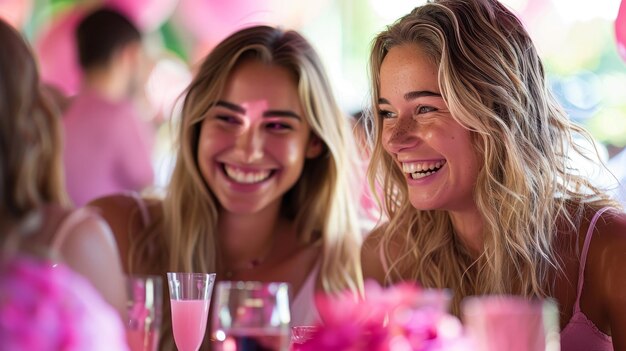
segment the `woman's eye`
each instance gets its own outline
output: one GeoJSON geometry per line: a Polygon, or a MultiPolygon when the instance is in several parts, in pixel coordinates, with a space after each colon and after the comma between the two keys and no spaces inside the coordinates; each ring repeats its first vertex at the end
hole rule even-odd
{"type": "Polygon", "coordinates": [[[289,124],[276,122],[271,122],[273,123],[267,123],[266,126],[267,129],[276,131],[289,130],[293,129],[289,124]]]}
{"type": "Polygon", "coordinates": [[[421,114],[431,112],[437,111],[438,110],[434,107],[430,106],[418,106],[418,107],[416,110],[417,114],[421,114]]]}
{"type": "Polygon", "coordinates": [[[237,124],[239,123],[238,119],[233,116],[227,115],[217,115],[216,118],[217,119],[221,121],[223,121],[230,124],[237,124]]]}
{"type": "Polygon", "coordinates": [[[379,110],[379,112],[378,113],[381,118],[386,119],[395,117],[395,114],[393,112],[385,110],[379,110]]]}

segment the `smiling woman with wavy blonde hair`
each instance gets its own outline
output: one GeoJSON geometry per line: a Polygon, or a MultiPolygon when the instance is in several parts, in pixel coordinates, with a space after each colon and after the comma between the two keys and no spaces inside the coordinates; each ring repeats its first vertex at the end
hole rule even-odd
{"type": "Polygon", "coordinates": [[[379,182],[384,188],[384,205],[389,221],[374,231],[365,243],[362,257],[365,277],[373,277],[387,284],[401,280],[417,281],[428,287],[450,289],[454,295],[452,308],[458,314],[461,300],[466,296],[485,294],[514,294],[529,297],[554,297],[560,306],[563,346],[576,344],[579,337],[586,338],[582,345],[605,344],[612,334],[614,345],[626,346],[626,321],[622,317],[626,311],[623,278],[626,274],[623,256],[626,251],[626,217],[616,203],[579,174],[570,160],[571,155],[583,152],[572,142],[575,135],[589,136],[582,128],[572,123],[550,93],[541,61],[528,34],[519,20],[496,0],[440,0],[418,7],[379,34],[374,41],[370,62],[373,92],[373,128],[371,136],[374,145],[370,168],[370,183],[379,182]],[[595,325],[573,333],[580,319],[590,319],[595,325]],[[593,336],[596,326],[604,335],[593,336]]]}

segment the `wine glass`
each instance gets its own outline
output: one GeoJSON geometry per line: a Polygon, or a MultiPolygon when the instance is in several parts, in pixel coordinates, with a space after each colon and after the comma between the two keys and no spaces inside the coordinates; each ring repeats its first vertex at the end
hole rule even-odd
{"type": "Polygon", "coordinates": [[[172,325],[175,343],[179,351],[195,351],[199,350],[201,344],[205,333],[212,290],[216,274],[168,272],[167,274],[170,296],[172,321],[172,325]]]}
{"type": "Polygon", "coordinates": [[[159,334],[161,325],[162,311],[162,277],[154,275],[131,275],[125,277],[127,293],[127,314],[128,314],[126,327],[128,344],[132,351],[156,351],[158,348],[159,334]]]}
{"type": "Polygon", "coordinates": [[[508,350],[513,351],[560,351],[559,320],[558,309],[554,301],[550,299],[535,299],[529,300],[525,298],[516,296],[508,296],[492,295],[490,296],[475,296],[466,298],[462,305],[462,312],[465,326],[476,350],[481,351],[508,350]]]}
{"type": "Polygon", "coordinates": [[[278,351],[285,351],[289,349],[290,339],[289,335],[290,321],[289,298],[289,284],[280,282],[263,283],[259,282],[233,282],[226,281],[218,283],[216,291],[216,299],[213,314],[213,322],[212,335],[214,349],[218,351],[250,351],[255,350],[278,351]]]}

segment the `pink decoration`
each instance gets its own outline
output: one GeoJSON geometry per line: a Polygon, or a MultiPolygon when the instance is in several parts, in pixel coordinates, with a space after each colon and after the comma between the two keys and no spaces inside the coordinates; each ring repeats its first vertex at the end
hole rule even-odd
{"type": "Polygon", "coordinates": [[[618,52],[622,58],[622,59],[626,61],[626,0],[622,0],[615,23],[615,30],[616,40],[618,52]]]}
{"type": "MultiPolygon", "coordinates": [[[[134,21],[135,24],[145,32],[149,32],[155,30],[167,20],[171,16],[179,1],[180,0],[106,0],[105,2],[125,14],[134,21]]],[[[194,1],[186,0],[182,2],[196,2],[194,1]]]]}
{"type": "Polygon", "coordinates": [[[39,260],[25,256],[0,261],[0,350],[79,351],[83,350],[100,351],[116,350],[123,351],[128,350],[122,321],[117,313],[99,294],[86,279],[78,275],[62,264],[39,260]]]}
{"type": "Polygon", "coordinates": [[[430,290],[423,290],[414,285],[406,283],[385,289],[372,282],[366,282],[365,299],[359,298],[350,293],[337,296],[317,296],[317,304],[323,323],[315,328],[309,328],[308,339],[294,345],[294,350],[301,351],[323,350],[332,351],[382,351],[395,350],[418,351],[461,351],[470,350],[469,344],[463,336],[461,322],[446,312],[444,306],[448,296],[445,292],[430,290]]]}
{"type": "Polygon", "coordinates": [[[227,1],[217,0],[186,0],[180,2],[175,17],[197,40],[206,46],[211,47],[231,33],[243,27],[255,24],[263,24],[278,25],[288,28],[297,29],[320,13],[320,12],[329,2],[328,0],[306,1],[280,0],[231,0],[227,1]]]}
{"type": "Polygon", "coordinates": [[[6,21],[14,27],[14,28],[21,29],[30,16],[32,11],[33,5],[32,0],[0,0],[0,17],[6,21]]]}
{"type": "Polygon", "coordinates": [[[43,81],[60,89],[64,94],[71,95],[75,94],[80,86],[81,74],[76,53],[74,31],[84,12],[82,8],[77,8],[58,15],[52,21],[47,28],[43,29],[36,40],[34,47],[39,60],[41,76],[43,81]]]}
{"type": "Polygon", "coordinates": [[[172,117],[178,117],[179,112],[176,107],[181,108],[175,104],[182,103],[181,95],[192,79],[192,75],[188,67],[181,61],[174,58],[162,58],[156,63],[149,76],[146,85],[145,90],[147,98],[156,115],[157,120],[168,120],[172,117]]]}

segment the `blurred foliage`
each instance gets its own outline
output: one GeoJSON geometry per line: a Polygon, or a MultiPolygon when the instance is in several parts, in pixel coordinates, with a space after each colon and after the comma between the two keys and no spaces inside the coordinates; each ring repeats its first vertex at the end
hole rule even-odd
{"type": "MultiPolygon", "coordinates": [[[[618,56],[614,35],[614,25],[612,21],[599,19],[566,22],[554,8],[546,7],[538,17],[530,21],[534,27],[529,29],[536,43],[557,96],[574,119],[588,128],[599,141],[621,147],[626,145],[626,63],[618,56]]],[[[373,0],[332,0],[327,11],[301,29],[304,34],[309,34],[339,87],[337,93],[339,98],[357,100],[347,103],[348,108],[354,110],[367,105],[368,78],[367,65],[371,43],[374,36],[393,20],[383,19],[381,14],[377,14],[372,5],[373,0]]],[[[71,6],[98,3],[98,0],[34,0],[34,8],[31,18],[25,25],[23,29],[27,38],[34,39],[37,33],[54,14],[71,6]]],[[[193,43],[178,23],[171,19],[150,36],[156,36],[165,49],[187,62],[193,57],[193,43]]],[[[570,6],[595,6],[586,2],[572,2],[570,6]]],[[[415,1],[416,5],[424,1],[415,1]]]]}

